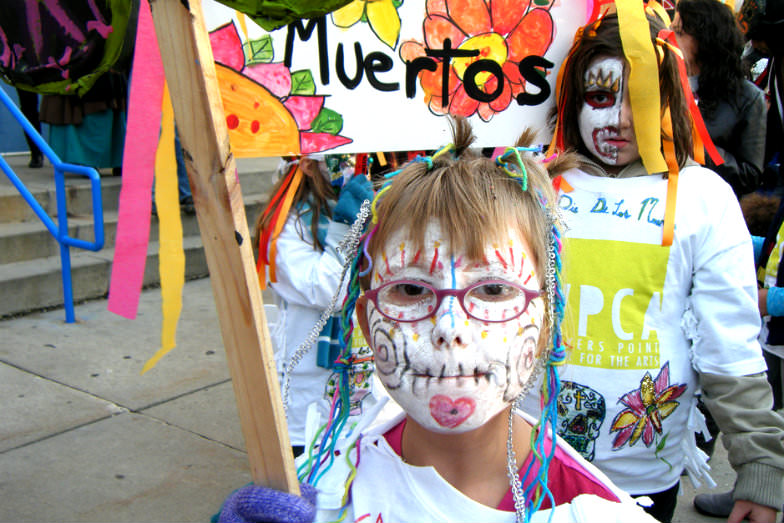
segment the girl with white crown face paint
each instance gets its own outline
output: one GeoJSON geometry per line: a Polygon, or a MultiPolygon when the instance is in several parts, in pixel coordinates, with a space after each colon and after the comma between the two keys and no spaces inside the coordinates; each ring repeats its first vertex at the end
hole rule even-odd
{"type": "Polygon", "coordinates": [[[586,69],[584,75],[584,102],[577,118],[581,138],[588,151],[612,173],[617,172],[624,166],[640,157],[635,134],[628,85],[628,69],[623,58],[604,56],[593,60],[586,69]]]}
{"type": "Polygon", "coordinates": [[[459,433],[476,429],[506,409],[522,390],[532,374],[536,360],[544,312],[543,300],[538,295],[542,285],[527,243],[513,230],[504,244],[487,244],[482,262],[470,262],[465,252],[451,252],[450,243],[438,223],[431,220],[425,228],[424,248],[417,251],[404,231],[397,231],[387,243],[387,248],[374,259],[371,288],[385,288],[374,301],[368,299],[366,316],[369,329],[365,331],[375,355],[376,372],[390,394],[419,425],[434,432],[459,433]],[[444,296],[437,307],[419,310],[423,289],[416,286],[420,282],[436,289],[461,289],[491,281],[468,294],[461,305],[459,296],[444,296]],[[418,321],[397,321],[391,318],[412,318],[431,313],[418,321]],[[490,323],[476,318],[499,319],[490,323]],[[376,303],[391,317],[384,316],[376,303]],[[501,321],[505,316],[513,319],[501,321]]]}

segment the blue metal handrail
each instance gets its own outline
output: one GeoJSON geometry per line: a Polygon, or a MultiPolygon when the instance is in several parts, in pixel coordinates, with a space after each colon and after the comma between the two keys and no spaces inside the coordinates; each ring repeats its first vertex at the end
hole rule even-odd
{"type": "Polygon", "coordinates": [[[58,223],[56,224],[23,183],[2,156],[0,156],[0,167],[59,244],[60,253],[66,323],[75,323],[70,254],[69,246],[94,251],[100,251],[104,245],[104,225],[100,179],[100,175],[95,168],[62,162],[56,154],[27,119],[4,90],[0,88],[0,99],[23,128],[54,167],[57,215],[58,223]],[[94,237],[94,241],[90,242],[69,236],[68,218],[65,188],[65,172],[89,177],[91,185],[94,237]]]}

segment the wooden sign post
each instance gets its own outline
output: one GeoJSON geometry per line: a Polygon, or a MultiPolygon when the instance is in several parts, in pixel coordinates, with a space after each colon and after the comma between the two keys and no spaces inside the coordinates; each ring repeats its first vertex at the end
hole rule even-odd
{"type": "Polygon", "coordinates": [[[226,353],[253,478],[255,483],[296,494],[300,493],[294,466],[273,355],[258,282],[241,191],[231,150],[219,92],[213,58],[200,0],[149,0],[166,77],[170,90],[177,128],[184,153],[197,216],[208,265],[226,353]]]}

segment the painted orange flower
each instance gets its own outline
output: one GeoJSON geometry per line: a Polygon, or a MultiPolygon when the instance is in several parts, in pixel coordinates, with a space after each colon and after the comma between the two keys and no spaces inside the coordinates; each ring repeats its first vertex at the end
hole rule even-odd
{"type": "Polygon", "coordinates": [[[614,418],[610,432],[619,431],[613,442],[613,450],[617,449],[628,443],[631,447],[641,438],[646,447],[650,447],[656,436],[662,434],[662,420],[669,416],[676,409],[679,404],[675,399],[681,396],[688,387],[683,384],[669,386],[669,361],[660,371],[656,378],[652,379],[650,373],[646,372],[640,383],[640,388],[631,391],[620,398],[619,402],[629,408],[622,411],[614,418]]]}
{"type": "MultiPolygon", "coordinates": [[[[479,55],[465,58],[454,58],[448,61],[446,104],[443,96],[444,60],[436,57],[437,67],[435,71],[419,72],[420,84],[425,93],[425,101],[433,113],[469,116],[476,113],[485,121],[489,121],[495,113],[505,110],[517,95],[525,92],[525,81],[519,70],[519,62],[529,55],[543,56],[553,41],[553,23],[547,2],[544,7],[536,7],[537,2],[514,0],[428,0],[426,6],[427,14],[423,24],[424,43],[412,40],[401,43],[400,57],[407,62],[426,55],[428,49],[444,49],[444,40],[449,39],[451,48],[479,51],[479,55]],[[481,59],[492,60],[500,66],[503,74],[501,93],[490,102],[481,102],[468,95],[463,83],[463,74],[472,63],[481,59]]],[[[498,90],[499,77],[488,72],[481,72],[474,79],[482,93],[491,94],[498,90]]]]}
{"type": "Polygon", "coordinates": [[[329,150],[351,142],[351,139],[340,135],[343,123],[342,116],[324,106],[325,96],[316,94],[316,87],[309,69],[292,72],[283,63],[274,62],[271,40],[269,36],[243,44],[234,23],[229,23],[211,32],[209,36],[216,65],[216,73],[233,154],[237,157],[279,156],[307,154],[329,150]]]}

